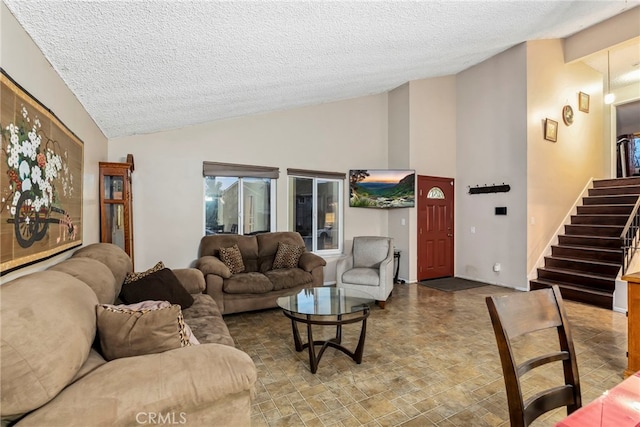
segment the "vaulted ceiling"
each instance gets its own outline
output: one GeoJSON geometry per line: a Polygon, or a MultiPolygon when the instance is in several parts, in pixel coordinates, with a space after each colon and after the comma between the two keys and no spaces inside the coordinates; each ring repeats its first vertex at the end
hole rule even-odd
{"type": "Polygon", "coordinates": [[[143,1],[3,0],[108,138],[141,133],[148,133],[222,119],[322,103],[385,92],[411,80],[455,74],[523,41],[565,37],[638,5],[639,1],[319,1],[143,1]]]}

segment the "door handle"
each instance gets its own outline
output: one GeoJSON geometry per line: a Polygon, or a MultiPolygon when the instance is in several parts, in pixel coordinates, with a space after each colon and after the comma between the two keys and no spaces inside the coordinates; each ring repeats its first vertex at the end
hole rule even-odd
{"type": "Polygon", "coordinates": [[[449,237],[453,237],[453,234],[449,233],[448,234],[447,236],[449,237]]]}

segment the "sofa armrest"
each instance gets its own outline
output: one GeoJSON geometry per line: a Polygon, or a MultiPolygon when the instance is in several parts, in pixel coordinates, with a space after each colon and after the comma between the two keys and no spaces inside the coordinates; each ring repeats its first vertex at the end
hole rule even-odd
{"type": "Polygon", "coordinates": [[[309,252],[303,252],[299,260],[298,267],[306,271],[310,272],[317,267],[324,266],[326,265],[326,261],[321,257],[313,253],[309,252]]]}
{"type": "Polygon", "coordinates": [[[205,289],[205,281],[203,273],[199,269],[193,268],[184,268],[182,269],[174,269],[172,270],[180,282],[187,291],[191,294],[195,294],[202,293],[205,289]]]}
{"type": "Polygon", "coordinates": [[[190,413],[194,413],[218,400],[236,394],[253,394],[257,373],[254,363],[246,353],[229,346],[218,344],[202,344],[154,354],[117,359],[103,365],[66,388],[47,404],[20,420],[19,426],[41,426],[46,425],[85,426],[97,420],[103,425],[137,425],[146,420],[149,413],[172,416],[188,425],[190,413]]]}
{"type": "Polygon", "coordinates": [[[231,273],[228,267],[218,258],[214,256],[203,256],[196,261],[196,268],[200,270],[205,276],[208,274],[212,274],[220,276],[224,278],[231,278],[231,273]]]}

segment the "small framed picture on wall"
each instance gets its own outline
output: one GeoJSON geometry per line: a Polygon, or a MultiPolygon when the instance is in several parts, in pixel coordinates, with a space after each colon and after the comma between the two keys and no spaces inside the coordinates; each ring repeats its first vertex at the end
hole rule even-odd
{"type": "Polygon", "coordinates": [[[547,118],[544,123],[544,138],[549,141],[556,142],[557,140],[558,122],[547,118]]]}
{"type": "Polygon", "coordinates": [[[579,111],[587,113],[589,113],[589,105],[590,99],[589,95],[583,92],[579,92],[579,111]]]}

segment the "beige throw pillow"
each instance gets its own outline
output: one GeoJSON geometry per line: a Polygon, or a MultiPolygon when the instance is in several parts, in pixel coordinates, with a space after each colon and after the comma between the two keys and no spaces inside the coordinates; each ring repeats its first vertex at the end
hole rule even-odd
{"type": "Polygon", "coordinates": [[[107,360],[161,352],[191,345],[186,325],[179,305],[172,305],[167,302],[147,301],[131,306],[117,306],[105,304],[100,304],[96,306],[98,334],[103,355],[107,360]]]}
{"type": "Polygon", "coordinates": [[[235,274],[243,272],[245,268],[242,257],[242,255],[236,243],[232,246],[227,248],[220,248],[220,258],[223,262],[230,270],[231,274],[235,274]]]}
{"type": "Polygon", "coordinates": [[[296,268],[298,265],[299,260],[302,254],[305,250],[305,246],[292,245],[287,243],[279,242],[278,245],[278,249],[275,256],[273,264],[273,269],[296,268]]]}

